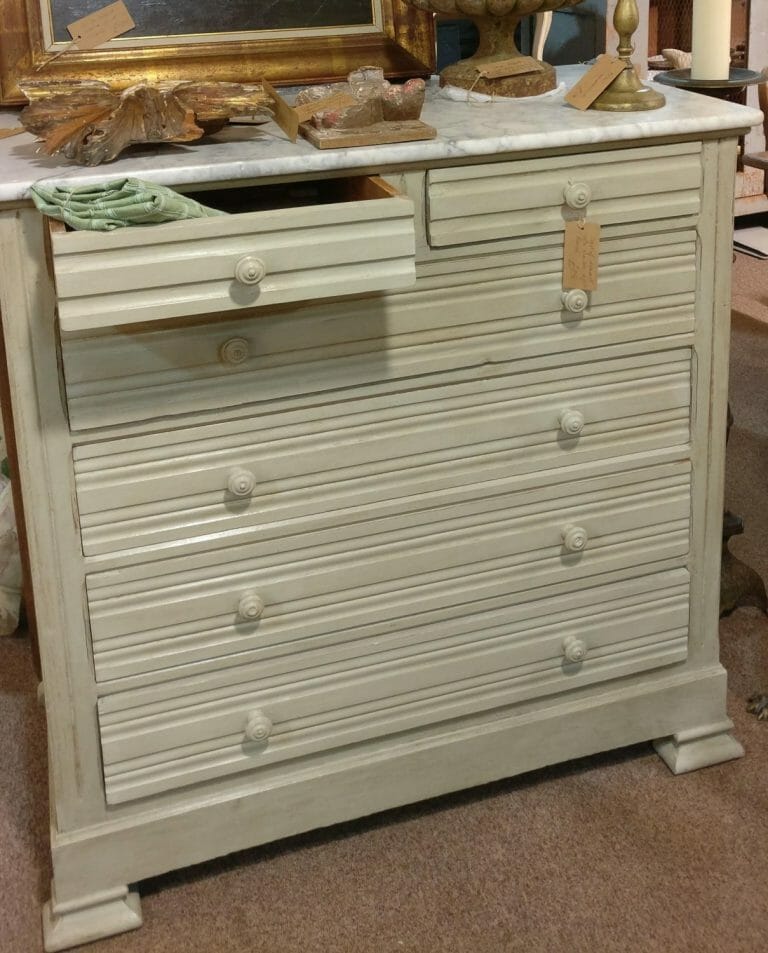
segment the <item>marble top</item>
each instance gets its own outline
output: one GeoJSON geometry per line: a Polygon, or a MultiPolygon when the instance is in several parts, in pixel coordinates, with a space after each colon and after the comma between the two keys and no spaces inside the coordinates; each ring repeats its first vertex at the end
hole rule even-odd
{"type": "MultiPolygon", "coordinates": [[[[35,138],[26,133],[0,140],[0,203],[28,198],[30,185],[38,181],[93,183],[131,175],[173,187],[283,175],[298,175],[359,168],[382,170],[405,165],[548,149],[746,129],[763,121],[759,110],[664,86],[667,105],[660,110],[624,114],[576,110],[564,102],[565,90],[580,77],[585,67],[559,67],[557,90],[538,98],[469,103],[464,95],[451,100],[432,78],[422,118],[438,130],[437,139],[420,142],[320,151],[301,138],[293,144],[273,122],[258,126],[233,125],[196,144],[137,147],[117,161],[94,168],[75,166],[63,158],[40,155],[35,138]]],[[[0,111],[0,128],[18,124],[17,112],[0,111]]]]}

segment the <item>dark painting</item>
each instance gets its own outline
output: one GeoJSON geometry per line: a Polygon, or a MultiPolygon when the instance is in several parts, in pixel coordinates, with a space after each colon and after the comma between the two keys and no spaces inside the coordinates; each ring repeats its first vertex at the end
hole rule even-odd
{"type": "MultiPolygon", "coordinates": [[[[304,29],[372,25],[373,15],[371,0],[226,0],[218,3],[207,0],[124,0],[137,27],[122,37],[147,37],[260,31],[286,29],[304,29]]],[[[70,41],[67,25],[107,5],[111,0],[50,0],[54,34],[56,41],[70,41]]]]}

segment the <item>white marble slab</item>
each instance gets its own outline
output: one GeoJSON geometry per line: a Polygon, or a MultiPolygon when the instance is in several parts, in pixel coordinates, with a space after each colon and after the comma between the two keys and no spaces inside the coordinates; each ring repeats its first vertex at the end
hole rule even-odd
{"type": "MultiPolygon", "coordinates": [[[[292,144],[274,123],[260,126],[232,126],[197,144],[139,148],[115,162],[93,168],[76,167],[60,157],[52,158],[39,154],[33,136],[23,134],[0,141],[0,203],[28,198],[29,186],[37,181],[91,183],[132,176],[174,186],[361,168],[381,170],[413,163],[653,138],[747,129],[763,120],[758,110],[663,86],[668,104],[660,110],[625,114],[577,110],[564,103],[565,90],[575,82],[584,67],[559,67],[558,78],[563,85],[557,92],[539,98],[475,103],[445,98],[435,79],[431,82],[422,118],[438,129],[438,138],[431,141],[325,151],[318,150],[302,139],[292,144]]],[[[0,114],[0,126],[16,125],[17,115],[8,111],[0,114]]]]}

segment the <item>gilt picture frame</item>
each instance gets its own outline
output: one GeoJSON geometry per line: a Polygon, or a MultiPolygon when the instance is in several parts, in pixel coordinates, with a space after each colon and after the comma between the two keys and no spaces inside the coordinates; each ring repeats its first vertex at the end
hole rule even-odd
{"type": "Polygon", "coordinates": [[[158,0],[125,0],[137,28],[95,50],[81,52],[68,45],[65,25],[108,4],[109,0],[2,0],[2,32],[0,36],[0,104],[25,103],[19,84],[22,80],[102,80],[119,89],[137,83],[176,80],[256,82],[263,78],[280,85],[331,81],[345,78],[349,71],[363,65],[380,65],[392,79],[429,75],[435,67],[434,27],[431,16],[413,8],[402,0],[281,0],[261,3],[257,0],[227,0],[215,5],[206,0],[189,0],[180,13],[178,3],[166,0],[173,16],[152,19],[150,10],[157,12],[158,0]]]}

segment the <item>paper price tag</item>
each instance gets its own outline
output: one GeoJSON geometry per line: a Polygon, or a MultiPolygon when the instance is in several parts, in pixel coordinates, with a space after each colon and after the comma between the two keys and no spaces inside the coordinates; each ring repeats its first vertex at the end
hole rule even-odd
{"type": "Polygon", "coordinates": [[[136,25],[122,0],[113,3],[68,25],[67,28],[76,47],[83,51],[93,49],[133,28],[136,25]]]}
{"type": "Polygon", "coordinates": [[[523,56],[497,62],[489,65],[479,70],[480,77],[487,79],[493,79],[538,72],[543,72],[545,68],[540,62],[531,57],[523,56]]]}
{"type": "Polygon", "coordinates": [[[585,111],[627,66],[622,59],[606,54],[599,56],[594,65],[565,96],[565,101],[576,108],[585,111]]]}
{"type": "Polygon", "coordinates": [[[563,256],[563,288],[568,289],[580,289],[586,291],[595,291],[598,287],[598,269],[601,225],[582,221],[566,222],[563,256]]]}

